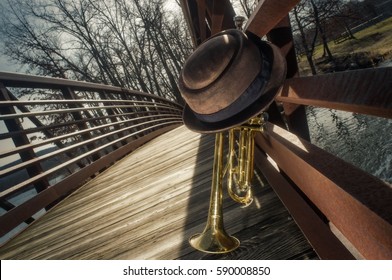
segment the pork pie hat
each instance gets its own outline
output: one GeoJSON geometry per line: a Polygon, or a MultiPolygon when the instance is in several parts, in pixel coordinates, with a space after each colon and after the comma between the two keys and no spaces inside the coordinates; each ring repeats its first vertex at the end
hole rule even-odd
{"type": "Polygon", "coordinates": [[[271,43],[256,38],[251,38],[241,31],[236,29],[230,29],[216,34],[200,45],[186,61],[179,77],[179,89],[186,103],[183,113],[184,124],[191,130],[202,133],[211,133],[223,131],[242,124],[266,109],[273,101],[286,76],[286,62],[279,49],[271,43]]]}

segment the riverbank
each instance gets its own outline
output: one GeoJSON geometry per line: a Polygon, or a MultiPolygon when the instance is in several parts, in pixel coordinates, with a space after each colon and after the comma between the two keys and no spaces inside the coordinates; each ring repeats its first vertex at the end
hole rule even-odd
{"type": "MultiPolygon", "coordinates": [[[[360,31],[355,33],[354,32],[355,39],[351,39],[340,43],[336,43],[332,40],[328,45],[334,58],[334,61],[328,61],[326,57],[323,56],[323,46],[320,45],[315,48],[313,59],[318,73],[325,73],[342,71],[366,68],[377,67],[384,62],[392,60],[392,17],[391,17],[360,31]]],[[[311,75],[309,64],[305,56],[301,56],[298,62],[300,70],[302,76],[311,75]]]]}
{"type": "MultiPolygon", "coordinates": [[[[392,185],[392,142],[390,137],[392,129],[392,120],[383,118],[323,108],[318,108],[307,106],[307,116],[312,143],[348,162],[374,175],[387,183],[392,185]]],[[[317,74],[376,67],[392,67],[392,17],[387,19],[355,33],[355,39],[347,40],[338,44],[332,41],[328,44],[335,60],[329,62],[323,55],[323,46],[316,47],[314,54],[314,62],[317,69],[317,74]]],[[[312,75],[306,56],[301,56],[298,62],[301,76],[312,75]]]]}

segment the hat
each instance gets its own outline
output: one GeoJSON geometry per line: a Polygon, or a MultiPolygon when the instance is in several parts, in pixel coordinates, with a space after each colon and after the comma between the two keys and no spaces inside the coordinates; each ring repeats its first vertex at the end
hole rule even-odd
{"type": "Polygon", "coordinates": [[[259,39],[251,39],[242,31],[235,29],[231,29],[219,33],[211,37],[197,48],[193,54],[187,59],[181,72],[179,80],[179,89],[186,103],[183,114],[184,124],[191,130],[202,133],[210,133],[222,131],[242,124],[268,107],[276,95],[286,76],[286,62],[279,49],[270,43],[259,39]]]}

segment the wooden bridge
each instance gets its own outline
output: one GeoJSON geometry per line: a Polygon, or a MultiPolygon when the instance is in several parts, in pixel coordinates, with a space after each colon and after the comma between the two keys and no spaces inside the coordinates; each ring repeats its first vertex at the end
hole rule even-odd
{"type": "MultiPolygon", "coordinates": [[[[266,24],[259,11],[278,9],[269,1],[260,1],[254,17],[250,19],[249,30],[260,35],[268,32],[269,39],[282,48],[288,63],[288,76],[275,102],[269,109],[270,119],[264,132],[256,135],[255,170],[255,203],[244,209],[225,197],[224,206],[225,225],[228,232],[242,240],[241,247],[234,252],[222,255],[208,255],[192,250],[187,241],[191,234],[202,231],[207,215],[211,181],[214,135],[193,133],[182,125],[182,106],[158,96],[106,85],[10,73],[0,73],[0,96],[1,146],[0,205],[3,210],[0,220],[1,235],[8,240],[0,249],[0,259],[190,259],[209,258],[232,259],[392,259],[392,191],[391,186],[309,143],[304,106],[309,105],[336,109],[388,118],[392,118],[392,68],[369,69],[302,78],[298,77],[287,17],[270,18],[266,24]],[[15,98],[18,91],[28,92],[28,96],[37,98],[15,98]],[[50,99],[41,99],[43,91],[50,99]],[[278,109],[283,108],[283,119],[278,109]]],[[[189,21],[195,46],[216,31],[232,27],[232,11],[229,1],[222,1],[222,6],[213,5],[214,1],[182,1],[184,13],[189,21]]],[[[298,1],[287,1],[284,13],[298,1]]]]}
{"type": "MultiPolygon", "coordinates": [[[[204,136],[192,132],[181,126],[156,138],[119,161],[93,179],[51,210],[24,232],[0,249],[2,258],[45,259],[185,259],[208,257],[192,249],[187,241],[190,235],[203,229],[206,219],[209,201],[211,179],[214,136],[204,136]]],[[[240,249],[228,256],[219,256],[226,258],[316,258],[316,255],[287,211],[263,178],[259,177],[256,184],[257,202],[246,208],[241,208],[229,199],[225,199],[224,208],[228,230],[243,240],[242,245],[240,249]]]]}

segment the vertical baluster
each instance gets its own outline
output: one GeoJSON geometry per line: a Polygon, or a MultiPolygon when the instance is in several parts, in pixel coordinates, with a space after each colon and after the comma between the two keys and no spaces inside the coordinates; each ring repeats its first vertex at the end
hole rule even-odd
{"type": "MultiPolygon", "coordinates": [[[[72,112],[71,114],[75,120],[83,120],[85,121],[77,124],[79,130],[89,129],[88,128],[86,121],[81,113],[82,112],[72,112]]],[[[65,99],[72,100],[77,100],[75,93],[74,93],[70,87],[65,87],[61,89],[61,91],[65,99]]],[[[89,133],[83,133],[81,136],[83,140],[88,140],[92,138],[91,134],[89,133]]],[[[87,150],[92,150],[96,148],[96,145],[93,143],[91,143],[87,145],[87,150]]],[[[69,104],[68,106],[71,108],[81,108],[83,107],[79,104],[69,104]]],[[[98,154],[93,154],[92,156],[92,160],[94,161],[100,158],[98,154]]]]}
{"type": "MultiPolygon", "coordinates": [[[[5,119],[4,122],[9,132],[19,132],[24,130],[19,120],[15,119],[5,119]]],[[[43,169],[40,163],[36,163],[26,168],[27,173],[31,178],[43,172],[43,169]]],[[[16,147],[24,145],[31,144],[26,134],[22,134],[12,137],[13,142],[16,147]]],[[[19,153],[21,160],[25,162],[38,157],[37,156],[32,148],[19,153]]],[[[49,187],[49,183],[46,178],[38,181],[33,184],[38,193],[39,192],[49,187]]],[[[6,101],[11,99],[4,85],[0,82],[0,100],[6,101]]],[[[6,114],[16,114],[16,110],[11,106],[6,107],[0,107],[0,113],[5,115],[6,114]]]]}

